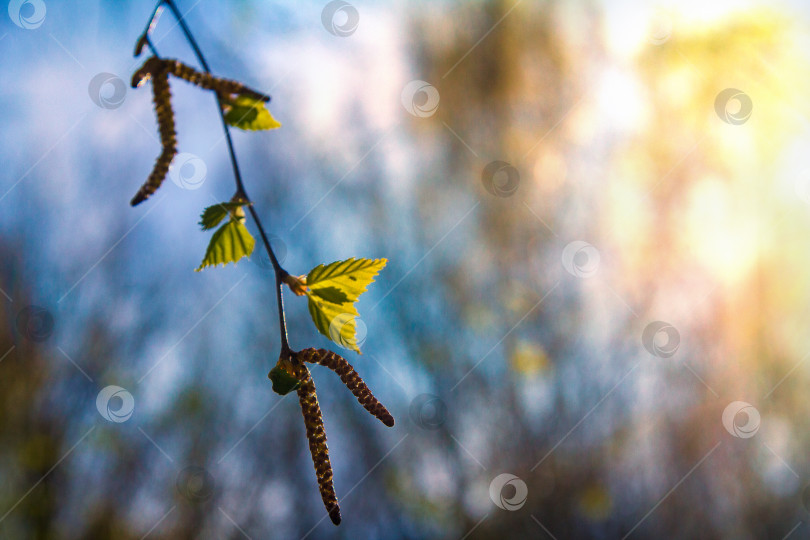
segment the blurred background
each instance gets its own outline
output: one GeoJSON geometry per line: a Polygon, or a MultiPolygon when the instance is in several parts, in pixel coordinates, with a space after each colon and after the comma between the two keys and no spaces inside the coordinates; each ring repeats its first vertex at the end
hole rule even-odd
{"type": "MultiPolygon", "coordinates": [[[[213,98],[181,81],[172,81],[180,150],[197,158],[135,210],[128,204],[160,153],[149,87],[129,89],[130,74],[143,62],[131,55],[155,2],[12,0],[0,25],[2,130],[0,210],[0,533],[3,538],[450,538],[810,538],[810,361],[810,245],[810,9],[805,1],[624,2],[611,0],[376,2],[178,1],[214,72],[270,93],[279,131],[233,134],[245,183],[288,271],[302,275],[317,264],[353,257],[387,257],[389,264],[359,302],[363,356],[338,348],[314,330],[303,299],[285,296],[291,345],[334,348],[352,363],[397,420],[392,430],[370,417],[328,369],[312,367],[324,416],[344,524],[333,527],[320,501],[297,399],[273,394],[267,374],[280,353],[271,272],[266,256],[195,274],[210,236],[196,225],[202,208],[232,196],[233,178],[213,98]]],[[[170,13],[164,13],[152,36],[161,54],[197,65],[170,13]]]]}

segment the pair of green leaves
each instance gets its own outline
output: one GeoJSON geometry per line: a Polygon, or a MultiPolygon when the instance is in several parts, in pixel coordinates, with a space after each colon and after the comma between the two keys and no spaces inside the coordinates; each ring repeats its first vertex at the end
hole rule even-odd
{"type": "MultiPolygon", "coordinates": [[[[357,319],[360,315],[354,305],[386,263],[387,259],[351,259],[317,266],[299,280],[303,293],[307,296],[309,312],[318,331],[340,346],[360,353],[357,332],[357,319]]],[[[228,216],[228,221],[217,229],[212,237],[201,265],[195,271],[200,271],[207,267],[235,263],[253,253],[255,240],[244,224],[245,219],[244,206],[248,203],[236,201],[218,204],[204,209],[200,223],[202,230],[213,230],[228,216]]]]}
{"type": "Polygon", "coordinates": [[[253,252],[255,245],[255,240],[244,224],[245,216],[243,206],[247,203],[241,202],[228,202],[212,206],[205,209],[201,217],[200,225],[204,231],[212,229],[221,223],[226,216],[230,216],[230,220],[215,231],[207,248],[205,256],[201,264],[195,271],[200,271],[209,266],[226,265],[231,262],[235,263],[244,257],[249,257],[253,252]]]}

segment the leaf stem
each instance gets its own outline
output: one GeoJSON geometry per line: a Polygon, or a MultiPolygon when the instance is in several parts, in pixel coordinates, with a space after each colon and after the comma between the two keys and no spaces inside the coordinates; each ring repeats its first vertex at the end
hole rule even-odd
{"type": "MultiPolygon", "coordinates": [[[[248,209],[256,225],[263,243],[272,263],[274,269],[282,355],[291,351],[289,344],[283,302],[283,280],[289,274],[281,265],[273,250],[258,214],[253,205],[249,204],[248,209]]],[[[195,55],[203,70],[207,73],[211,72],[208,64],[198,44],[173,0],[159,0],[150,18],[144,33],[138,43],[145,42],[155,57],[160,58],[155,46],[151,41],[150,34],[154,28],[161,11],[162,6],[167,6],[176,19],[187,41],[193,50],[195,55]]],[[[233,170],[236,187],[236,196],[249,203],[251,202],[243,183],[230,131],[230,127],[226,122],[220,95],[215,94],[225,137],[233,170]]]]}

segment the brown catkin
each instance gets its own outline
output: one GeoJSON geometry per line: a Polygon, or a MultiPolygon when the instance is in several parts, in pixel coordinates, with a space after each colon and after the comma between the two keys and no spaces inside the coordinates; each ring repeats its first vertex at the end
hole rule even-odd
{"type": "Polygon", "coordinates": [[[150,56],[144,63],[133,75],[131,82],[132,88],[136,88],[141,86],[147,82],[153,75],[153,74],[165,71],[165,62],[154,56],[150,56]]]}
{"type": "Polygon", "coordinates": [[[172,74],[202,88],[215,91],[223,97],[242,94],[265,101],[269,101],[269,97],[249,88],[241,83],[232,80],[216,77],[208,73],[198,71],[191,67],[177,60],[166,60],[167,68],[172,74]]]}
{"type": "Polygon", "coordinates": [[[394,419],[387,409],[374,397],[369,388],[347,360],[333,352],[323,349],[308,348],[298,352],[298,359],[305,362],[315,363],[327,367],[337,373],[344,384],[355,396],[363,407],[387,426],[390,427],[394,426],[394,419]]]}
{"type": "Polygon", "coordinates": [[[138,87],[151,78],[153,93],[153,101],[157,119],[162,148],[161,153],[157,159],[152,172],[145,183],[131,201],[131,206],[136,206],[154,194],[164,181],[172,161],[177,152],[177,143],[174,114],[171,104],[171,93],[165,61],[151,56],[133,76],[132,87],[138,87]]]}
{"type": "Polygon", "coordinates": [[[315,385],[307,368],[302,364],[298,364],[296,376],[302,381],[297,390],[306,428],[306,432],[322,500],[332,522],[337,526],[341,521],[340,509],[333,484],[333,474],[330,462],[324,425],[321,412],[317,398],[315,385]]]}

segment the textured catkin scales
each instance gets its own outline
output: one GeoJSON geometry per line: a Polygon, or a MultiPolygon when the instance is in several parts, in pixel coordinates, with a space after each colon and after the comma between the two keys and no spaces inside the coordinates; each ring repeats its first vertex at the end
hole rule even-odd
{"type": "Polygon", "coordinates": [[[394,419],[387,409],[377,400],[363,380],[350,364],[345,359],[331,351],[324,349],[307,348],[298,353],[299,360],[322,365],[336,372],[344,384],[355,396],[363,407],[387,426],[394,427],[394,419]]]}
{"type": "Polygon", "coordinates": [[[326,436],[320,408],[318,402],[314,383],[307,368],[302,364],[298,364],[296,376],[302,381],[297,390],[306,428],[306,432],[322,500],[332,522],[337,526],[341,521],[340,509],[333,484],[333,474],[329,457],[326,436]]]}
{"type": "Polygon", "coordinates": [[[172,161],[177,152],[177,143],[174,114],[171,104],[171,93],[168,77],[169,73],[165,67],[165,63],[154,57],[147,60],[142,67],[133,75],[132,87],[140,86],[151,79],[152,83],[154,108],[156,112],[162,150],[148,179],[133,198],[130,204],[136,206],[154,194],[164,181],[172,161]]]}
{"type": "Polygon", "coordinates": [[[210,74],[198,71],[191,67],[184,64],[177,60],[165,60],[167,68],[172,74],[193,84],[202,88],[215,91],[222,96],[225,97],[232,95],[247,95],[251,97],[265,101],[269,101],[269,97],[251,89],[239,82],[227,79],[215,77],[210,74]]]}

